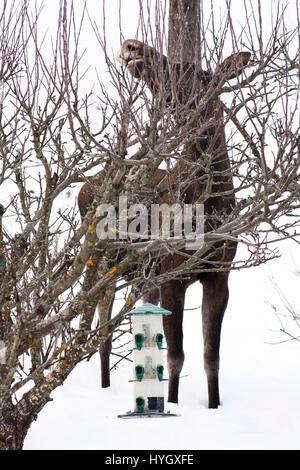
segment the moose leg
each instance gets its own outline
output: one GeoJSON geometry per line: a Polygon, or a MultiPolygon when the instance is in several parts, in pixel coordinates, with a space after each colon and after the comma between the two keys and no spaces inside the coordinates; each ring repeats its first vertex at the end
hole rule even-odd
{"type": "Polygon", "coordinates": [[[223,272],[221,273],[208,273],[202,281],[203,287],[202,316],[202,322],[204,345],[204,365],[207,377],[208,387],[209,408],[217,408],[220,403],[218,379],[219,367],[219,354],[220,340],[222,321],[226,308],[228,300],[228,273],[223,272]]]}
{"type": "MultiPolygon", "coordinates": [[[[110,355],[112,347],[112,334],[108,334],[108,330],[104,328],[103,333],[101,337],[99,349],[101,369],[101,387],[105,388],[110,386],[110,355]]],[[[100,326],[104,324],[111,319],[111,316],[114,299],[115,291],[115,286],[111,287],[105,293],[99,300],[97,307],[99,319],[99,324],[100,326]]]]}
{"type": "Polygon", "coordinates": [[[178,403],[178,398],[179,378],[182,368],[184,360],[183,343],[183,335],[182,326],[185,292],[185,285],[179,281],[174,280],[163,284],[161,288],[161,306],[166,309],[171,311],[173,315],[163,316],[163,322],[164,332],[167,344],[168,351],[167,355],[169,378],[169,389],[168,400],[169,402],[178,403]]]}

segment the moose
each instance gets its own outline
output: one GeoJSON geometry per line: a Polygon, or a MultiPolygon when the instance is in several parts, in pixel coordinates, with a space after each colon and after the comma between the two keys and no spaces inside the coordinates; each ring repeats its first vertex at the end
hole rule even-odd
{"type": "MultiPolygon", "coordinates": [[[[148,45],[136,40],[130,39],[123,43],[117,55],[117,59],[133,77],[143,82],[153,95],[163,92],[167,103],[171,107],[175,121],[180,113],[180,105],[195,111],[204,96],[210,96],[198,113],[199,135],[190,142],[184,143],[184,157],[171,174],[171,184],[176,185],[180,172],[188,169],[188,164],[198,162],[199,170],[181,195],[182,202],[192,204],[202,198],[204,202],[205,232],[217,227],[225,217],[231,214],[235,206],[235,197],[229,157],[227,152],[222,104],[214,90],[220,84],[239,76],[250,59],[250,52],[235,52],[216,68],[215,72],[201,70],[196,64],[170,64],[167,57],[148,45]],[[210,158],[211,191],[207,193],[207,172],[201,162],[209,152],[210,158]]],[[[222,241],[214,244],[211,256],[207,258],[199,272],[185,273],[184,277],[167,280],[144,296],[144,300],[156,304],[160,301],[161,306],[173,313],[162,320],[167,347],[167,358],[169,378],[169,387],[168,398],[170,402],[178,403],[179,379],[184,360],[182,324],[186,289],[192,284],[200,280],[203,286],[202,309],[202,324],[204,347],[204,366],[207,377],[208,389],[208,408],[216,408],[220,405],[219,386],[219,354],[222,320],[227,306],[229,293],[228,288],[229,269],[236,254],[236,241],[222,241]],[[220,269],[215,269],[215,261],[220,269]]],[[[101,182],[101,172],[83,185],[78,196],[78,203],[81,217],[84,218],[101,182]]],[[[103,387],[109,386],[109,359],[112,341],[110,336],[100,347],[100,353],[103,387]]],[[[170,253],[162,258],[157,267],[159,274],[168,273],[187,259],[180,253],[170,253]]],[[[166,170],[158,168],[148,187],[154,188],[165,176],[166,170]]],[[[171,203],[170,193],[166,190],[157,203],[171,203]]]]}

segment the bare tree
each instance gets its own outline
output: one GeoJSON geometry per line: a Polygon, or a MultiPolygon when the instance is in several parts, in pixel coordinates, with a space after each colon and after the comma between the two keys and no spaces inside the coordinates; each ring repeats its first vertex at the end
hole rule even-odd
{"type": "MultiPolygon", "coordinates": [[[[0,287],[0,339],[6,347],[0,366],[0,449],[21,449],[31,423],[51,397],[51,392],[62,383],[80,361],[90,358],[123,321],[124,315],[146,291],[160,285],[167,279],[180,279],[188,273],[199,273],[208,268],[212,271],[225,270],[256,266],[277,256],[277,242],[288,237],[297,240],[298,218],[288,217],[299,204],[299,30],[288,30],[283,4],[275,1],[270,37],[263,37],[262,4],[244,6],[246,22],[240,30],[236,27],[228,1],[222,24],[217,22],[213,10],[202,5],[197,20],[201,34],[194,53],[202,68],[214,72],[216,78],[192,112],[189,102],[185,107],[171,90],[161,89],[158,94],[151,94],[143,81],[137,82],[115,63],[105,36],[92,21],[90,27],[97,36],[110,76],[110,93],[100,81],[97,92],[82,93],[85,70],[82,64],[81,34],[87,11],[78,16],[73,6],[62,0],[58,12],[57,31],[50,42],[39,29],[39,11],[33,15],[28,1],[15,3],[4,1],[0,19],[1,42],[0,177],[1,192],[0,287]],[[201,164],[206,189],[199,203],[211,197],[215,174],[210,152],[178,175],[175,186],[172,177],[185,159],[184,146],[207,130],[198,128],[198,115],[216,95],[222,100],[227,132],[227,148],[230,155],[236,205],[231,214],[214,214],[200,250],[188,256],[184,253],[184,241],[170,238],[131,240],[118,238],[118,230],[112,230],[113,236],[102,239],[97,236],[97,227],[101,217],[96,207],[106,202],[118,206],[120,194],[127,192],[130,203],[142,202],[148,207],[166,189],[175,196],[189,187],[201,164]],[[102,169],[101,184],[82,222],[75,207],[66,205],[66,195],[72,184],[89,181],[88,175],[102,169]],[[234,54],[246,49],[251,55],[251,63],[235,82],[227,82],[231,72],[221,67],[228,37],[234,54]],[[230,267],[213,260],[215,243],[237,242],[244,247],[230,267]],[[181,253],[187,261],[163,274],[156,274],[155,265],[168,253],[181,253]],[[112,320],[106,321],[111,297],[126,292],[123,304],[112,320]],[[167,177],[153,188],[149,185],[157,169],[164,167],[167,177]],[[103,299],[100,323],[94,315],[98,299],[103,299]],[[91,110],[94,102],[98,102],[98,114],[93,114],[91,110]]],[[[155,2],[154,29],[146,17],[147,7],[140,7],[140,39],[154,47],[161,55],[166,49],[165,17],[168,3],[155,2]]],[[[295,10],[299,22],[299,12],[295,1],[295,10]]]]}
{"type": "MultiPolygon", "coordinates": [[[[279,327],[279,331],[275,329],[275,333],[283,333],[283,339],[281,339],[282,335],[277,340],[273,340],[271,344],[275,344],[295,340],[299,341],[300,339],[299,331],[300,325],[300,317],[299,308],[296,304],[294,299],[287,295],[286,293],[278,283],[274,277],[270,277],[274,290],[277,295],[276,302],[273,295],[271,300],[266,302],[272,309],[277,319],[279,327]]],[[[294,273],[297,283],[300,275],[299,271],[297,271],[294,273]]]]}

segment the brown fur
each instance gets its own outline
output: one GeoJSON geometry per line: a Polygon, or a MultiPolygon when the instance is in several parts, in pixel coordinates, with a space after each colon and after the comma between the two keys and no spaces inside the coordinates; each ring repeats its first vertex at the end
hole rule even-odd
{"type": "MultiPolygon", "coordinates": [[[[184,359],[182,323],[186,288],[199,279],[203,286],[202,315],[204,346],[204,363],[208,384],[209,408],[217,408],[220,402],[218,382],[220,337],[222,320],[228,301],[228,271],[212,272],[207,271],[199,274],[191,273],[182,280],[169,280],[160,287],[160,305],[174,313],[164,318],[164,331],[168,348],[169,392],[169,401],[178,402],[179,377],[184,359]]],[[[230,79],[238,75],[249,60],[250,54],[246,52],[235,54],[226,59],[214,74],[201,70],[195,71],[194,64],[176,64],[169,68],[167,58],[161,55],[154,49],[138,41],[128,40],[123,43],[117,57],[133,76],[144,81],[154,94],[163,88],[167,95],[167,102],[188,103],[190,108],[194,109],[213,79],[226,75],[226,79],[230,79]],[[175,88],[170,86],[170,79],[175,83],[175,88]]],[[[206,220],[206,231],[216,225],[216,214],[230,214],[235,204],[229,159],[227,154],[221,102],[216,98],[209,102],[200,117],[199,124],[213,122],[197,140],[187,145],[185,149],[186,160],[195,161],[208,149],[213,150],[213,172],[218,174],[213,178],[212,193],[228,191],[233,193],[219,197],[211,197],[205,200],[204,205],[206,220]]],[[[101,172],[88,183],[84,184],[78,196],[78,202],[81,215],[83,218],[101,182],[101,172]]],[[[205,192],[206,182],[204,170],[199,170],[197,178],[182,195],[182,203],[195,203],[205,192]]],[[[229,266],[235,255],[237,245],[218,243],[219,252],[212,258],[229,266]]],[[[100,352],[102,368],[102,386],[109,386],[109,355],[111,347],[111,338],[100,352]]],[[[163,258],[159,267],[159,274],[167,273],[187,259],[179,255],[170,255],[163,258]]],[[[181,172],[185,170],[186,163],[181,162],[171,176],[171,185],[176,183],[181,172]]],[[[165,170],[158,170],[149,186],[155,188],[165,174],[165,170]]],[[[154,290],[145,295],[144,300],[158,303],[159,299],[158,291],[154,290]]],[[[170,193],[166,192],[157,203],[172,203],[170,193]]],[[[204,264],[202,268],[209,268],[209,264],[204,264]]]]}

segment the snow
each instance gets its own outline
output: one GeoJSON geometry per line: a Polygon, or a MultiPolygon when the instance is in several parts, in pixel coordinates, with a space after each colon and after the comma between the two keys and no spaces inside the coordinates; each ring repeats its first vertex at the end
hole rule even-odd
{"type": "MultiPolygon", "coordinates": [[[[184,320],[184,345],[186,358],[182,374],[179,405],[166,403],[165,409],[181,416],[159,419],[121,419],[116,416],[132,409],[133,399],[133,384],[127,381],[132,378],[132,365],[124,360],[118,370],[112,373],[112,386],[107,389],[100,389],[99,360],[97,353],[89,362],[81,363],[63,385],[52,393],[54,401],[47,404],[33,424],[25,441],[25,449],[100,449],[108,450],[171,449],[175,450],[210,449],[299,449],[299,431],[300,409],[299,403],[300,381],[299,341],[286,341],[285,335],[278,333],[279,325],[266,300],[275,301],[276,293],[269,280],[269,275],[273,274],[292,303],[297,301],[297,280],[293,274],[295,262],[292,258],[296,253],[295,244],[289,246],[282,259],[271,262],[266,266],[230,273],[230,299],[224,319],[222,334],[220,384],[222,405],[216,410],[207,409],[207,395],[205,374],[203,369],[202,352],[201,318],[200,309],[187,311],[184,320]]],[[[201,287],[195,284],[187,292],[186,309],[201,305],[201,287]]]]}

